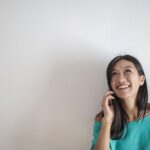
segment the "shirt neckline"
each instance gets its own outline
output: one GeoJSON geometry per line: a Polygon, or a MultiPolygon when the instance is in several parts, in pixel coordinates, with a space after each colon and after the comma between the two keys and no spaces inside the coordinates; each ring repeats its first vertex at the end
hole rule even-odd
{"type": "Polygon", "coordinates": [[[127,123],[128,125],[133,124],[135,124],[142,121],[143,120],[144,120],[150,117],[150,114],[148,114],[143,117],[145,118],[140,118],[140,119],[128,122],[127,123]]]}
{"type": "MultiPolygon", "coordinates": [[[[141,121],[146,119],[150,117],[150,114],[148,114],[143,117],[145,118],[140,118],[140,119],[128,122],[126,123],[129,125],[138,123],[140,121],[141,123],[141,121]]],[[[99,121],[98,121],[95,122],[101,124],[103,123],[99,121]]]]}

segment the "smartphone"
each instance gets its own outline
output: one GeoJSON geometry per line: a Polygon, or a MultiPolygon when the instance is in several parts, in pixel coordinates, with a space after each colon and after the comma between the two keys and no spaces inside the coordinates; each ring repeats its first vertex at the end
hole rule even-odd
{"type": "MultiPolygon", "coordinates": [[[[114,93],[111,95],[115,98],[109,101],[109,106],[113,106],[111,105],[115,106],[116,104],[116,99],[118,99],[116,95],[114,93]]],[[[111,91],[112,91],[112,90],[111,89],[111,91]]]]}

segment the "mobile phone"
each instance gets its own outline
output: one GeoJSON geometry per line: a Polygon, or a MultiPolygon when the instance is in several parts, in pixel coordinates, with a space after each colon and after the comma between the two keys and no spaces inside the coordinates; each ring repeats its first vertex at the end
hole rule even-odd
{"type": "Polygon", "coordinates": [[[116,103],[117,95],[116,97],[115,93],[114,93],[111,95],[115,98],[109,101],[109,106],[113,106],[112,105],[114,106],[116,103]]]}

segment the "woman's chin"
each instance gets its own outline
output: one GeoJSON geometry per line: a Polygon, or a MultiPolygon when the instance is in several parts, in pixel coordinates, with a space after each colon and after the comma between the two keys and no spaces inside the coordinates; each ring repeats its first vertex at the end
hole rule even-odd
{"type": "Polygon", "coordinates": [[[123,94],[119,95],[118,93],[118,97],[121,99],[126,100],[124,99],[129,99],[130,97],[131,96],[127,94],[123,94]]]}

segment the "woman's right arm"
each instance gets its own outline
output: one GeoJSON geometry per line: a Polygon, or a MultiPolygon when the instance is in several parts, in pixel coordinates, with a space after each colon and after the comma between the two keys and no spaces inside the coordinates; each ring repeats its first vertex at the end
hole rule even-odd
{"type": "Polygon", "coordinates": [[[111,125],[112,124],[106,124],[108,123],[104,124],[106,123],[102,124],[99,136],[97,142],[95,146],[95,149],[93,150],[109,150],[110,135],[111,125]]]}
{"type": "Polygon", "coordinates": [[[112,109],[114,109],[112,105],[110,107],[109,104],[110,100],[115,98],[110,94],[114,94],[113,93],[112,91],[108,91],[105,95],[102,102],[102,107],[104,114],[104,116],[101,121],[102,121],[102,124],[101,128],[97,141],[96,146],[95,144],[95,149],[93,150],[110,150],[109,146],[110,140],[110,135],[111,127],[114,115],[114,110],[112,109]]]}

